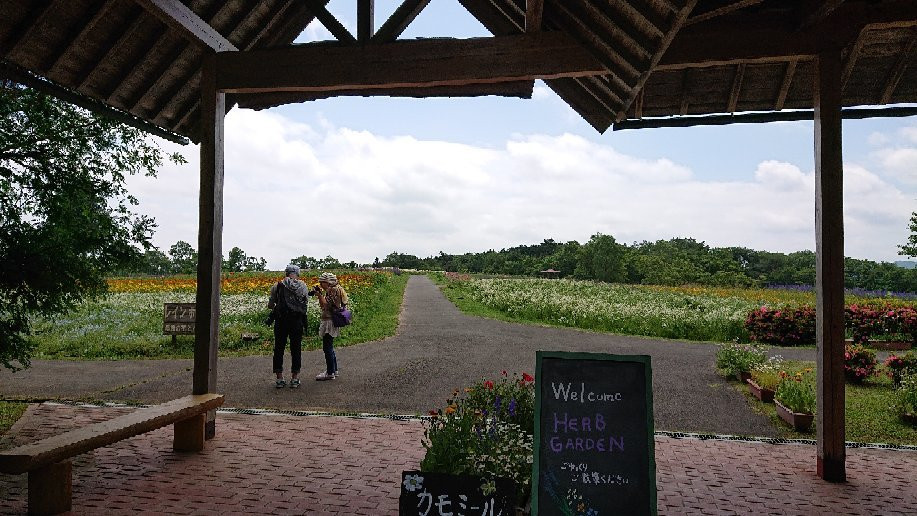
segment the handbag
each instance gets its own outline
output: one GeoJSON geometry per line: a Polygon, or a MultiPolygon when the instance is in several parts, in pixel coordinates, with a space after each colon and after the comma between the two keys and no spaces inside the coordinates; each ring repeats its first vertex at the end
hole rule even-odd
{"type": "Polygon", "coordinates": [[[342,327],[346,326],[350,324],[352,320],[352,313],[345,304],[341,309],[331,309],[331,316],[332,322],[334,327],[342,327]]]}

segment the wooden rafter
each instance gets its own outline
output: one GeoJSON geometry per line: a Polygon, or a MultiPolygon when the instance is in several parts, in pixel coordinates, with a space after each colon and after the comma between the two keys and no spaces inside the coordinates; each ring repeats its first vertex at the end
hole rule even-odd
{"type": "Polygon", "coordinates": [[[740,0],[725,6],[690,17],[684,24],[687,26],[694,24],[731,13],[735,11],[749,7],[763,2],[763,0],[740,0]]]}
{"type": "Polygon", "coordinates": [[[798,29],[803,30],[815,26],[821,23],[839,8],[846,0],[824,0],[811,12],[803,18],[805,19],[798,29]]]}
{"type": "MultiPolygon", "coordinates": [[[[727,125],[739,123],[766,123],[782,121],[812,121],[814,113],[812,109],[776,112],[727,114],[715,115],[697,115],[678,117],[645,118],[640,120],[628,120],[616,122],[614,126],[614,131],[621,130],[671,127],[682,127],[727,125]]],[[[917,107],[903,106],[905,107],[871,108],[846,108],[842,110],[841,115],[843,119],[858,119],[904,117],[917,116],[917,107]]]]}
{"type": "Polygon", "coordinates": [[[542,30],[544,6],[544,0],[526,0],[525,32],[530,33],[542,30]]]}
{"type": "Polygon", "coordinates": [[[643,118],[643,108],[645,92],[645,87],[640,90],[634,104],[634,115],[637,120],[643,118]]]}
{"type": "Polygon", "coordinates": [[[683,70],[681,89],[681,94],[680,115],[684,116],[688,114],[689,100],[689,79],[690,67],[683,70]]]}
{"type": "Polygon", "coordinates": [[[894,93],[912,57],[914,48],[917,43],[917,33],[914,33],[906,44],[904,50],[899,54],[898,59],[891,72],[887,80],[880,100],[880,104],[889,104],[894,93]]]}
{"type": "Polygon", "coordinates": [[[373,34],[374,30],[374,0],[357,0],[357,40],[361,43],[368,43],[373,34]]]}
{"type": "Polygon", "coordinates": [[[44,2],[35,10],[30,12],[26,19],[15,33],[11,34],[9,39],[0,46],[0,53],[4,56],[13,56],[22,49],[25,42],[29,40],[36,30],[40,29],[44,21],[48,15],[54,12],[57,0],[49,0],[44,2]]]}
{"type": "Polygon", "coordinates": [[[356,43],[357,39],[344,27],[336,17],[329,12],[322,1],[318,0],[312,0],[306,3],[309,12],[338,40],[345,43],[356,43]]]}
{"type": "Polygon", "coordinates": [[[738,101],[740,96],[744,75],[746,64],[740,62],[737,66],[729,99],[727,108],[728,112],[733,113],[736,111],[738,101]]]}
{"type": "Polygon", "coordinates": [[[555,17],[555,22],[567,32],[576,36],[580,41],[594,52],[597,58],[605,64],[608,72],[621,76],[625,90],[630,90],[632,81],[639,76],[641,64],[632,56],[622,54],[616,46],[598,34],[585,22],[583,17],[579,16],[572,10],[573,2],[568,1],[554,5],[556,11],[559,16],[555,17]]]}
{"type": "Polygon", "coordinates": [[[107,94],[102,94],[108,104],[113,104],[130,82],[135,75],[139,74],[141,69],[154,59],[156,54],[154,51],[164,45],[164,38],[166,35],[166,28],[163,24],[152,30],[143,50],[137,55],[141,57],[136,60],[131,67],[123,69],[115,78],[107,94]]]}
{"type": "Polygon", "coordinates": [[[218,52],[223,51],[233,51],[238,50],[232,43],[188,7],[178,0],[134,0],[149,12],[158,18],[171,28],[178,31],[193,43],[218,52]]]}
{"type": "Polygon", "coordinates": [[[118,49],[137,36],[137,32],[143,23],[144,13],[143,9],[135,8],[135,11],[119,36],[111,39],[101,47],[101,52],[93,62],[80,73],[75,82],[77,85],[77,91],[84,91],[88,84],[92,82],[97,76],[103,72],[103,68],[98,65],[105,62],[117,53],[118,49]]]}
{"type": "Polygon", "coordinates": [[[431,0],[404,0],[394,12],[389,17],[370,39],[371,43],[384,43],[395,41],[428,4],[431,0]]]}
{"type": "Polygon", "coordinates": [[[796,69],[798,62],[797,60],[792,60],[787,62],[787,64],[783,79],[775,105],[775,110],[780,111],[783,109],[796,69]]]}
{"type": "Polygon", "coordinates": [[[626,117],[626,113],[636,97],[636,94],[642,89],[652,72],[656,67],[672,43],[676,35],[681,29],[697,2],[697,0],[687,0],[683,8],[677,12],[674,20],[668,32],[661,41],[655,54],[650,61],[649,65],[638,79],[629,97],[621,109],[616,115],[616,118],[622,119],[626,117]]]}
{"type": "Polygon", "coordinates": [[[850,77],[866,41],[865,33],[867,32],[867,29],[863,29],[860,33],[853,44],[850,47],[843,64],[841,76],[841,89],[842,93],[845,91],[847,83],[850,77]]]}
{"type": "Polygon", "coordinates": [[[398,41],[384,45],[372,45],[361,48],[314,45],[217,54],[218,88],[228,92],[365,90],[369,94],[378,89],[389,89],[491,83],[607,74],[605,67],[580,45],[564,33],[554,31],[512,36],[455,40],[434,39],[398,41]]]}
{"type": "Polygon", "coordinates": [[[106,20],[106,18],[116,4],[115,0],[105,0],[100,7],[79,25],[80,29],[78,33],[67,39],[70,43],[61,47],[59,52],[49,60],[51,64],[47,68],[47,75],[53,76],[62,64],[70,59],[73,52],[88,35],[96,31],[100,24],[106,20]]]}

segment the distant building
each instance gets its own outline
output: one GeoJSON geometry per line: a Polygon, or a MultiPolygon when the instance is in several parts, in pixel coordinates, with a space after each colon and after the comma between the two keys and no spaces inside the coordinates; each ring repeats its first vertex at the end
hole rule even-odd
{"type": "Polygon", "coordinates": [[[560,271],[549,268],[550,269],[540,271],[541,276],[545,278],[551,279],[555,279],[559,278],[560,271]]]}

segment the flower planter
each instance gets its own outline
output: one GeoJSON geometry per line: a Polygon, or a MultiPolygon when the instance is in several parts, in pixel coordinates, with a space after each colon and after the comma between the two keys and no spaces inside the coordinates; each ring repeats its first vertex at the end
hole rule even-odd
{"type": "MultiPolygon", "coordinates": [[[[913,342],[909,341],[874,341],[870,340],[865,346],[871,348],[878,350],[891,351],[899,351],[910,350],[913,346],[913,342]]],[[[846,339],[846,343],[853,344],[853,339],[846,339]]]]}
{"type": "Polygon", "coordinates": [[[901,419],[907,423],[911,424],[909,425],[917,426],[917,413],[902,413],[901,415],[901,419]]]}
{"type": "Polygon", "coordinates": [[[798,432],[808,432],[814,419],[814,414],[796,413],[791,411],[782,405],[779,401],[775,400],[776,411],[778,415],[798,432]]]}
{"type": "Polygon", "coordinates": [[[775,391],[768,389],[760,387],[753,379],[749,378],[747,382],[749,389],[756,398],[763,402],[768,403],[773,402],[774,398],[775,391]]]}
{"type": "Polygon", "coordinates": [[[750,372],[738,372],[740,373],[736,373],[736,377],[740,382],[745,383],[751,378],[751,376],[750,372]]]}

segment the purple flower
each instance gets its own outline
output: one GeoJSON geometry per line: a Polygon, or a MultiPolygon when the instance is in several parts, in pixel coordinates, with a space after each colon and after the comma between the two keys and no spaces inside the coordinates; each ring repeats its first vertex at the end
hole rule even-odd
{"type": "Polygon", "coordinates": [[[516,414],[516,401],[515,399],[511,399],[508,408],[510,416],[515,416],[516,414]]]}
{"type": "Polygon", "coordinates": [[[494,406],[497,411],[499,411],[501,404],[501,398],[498,394],[495,398],[494,406]]]}

